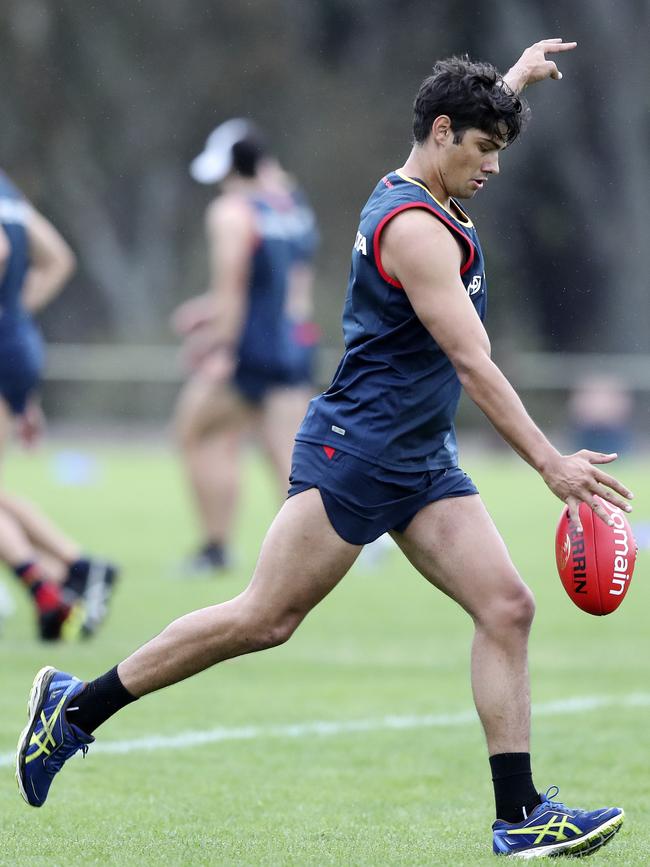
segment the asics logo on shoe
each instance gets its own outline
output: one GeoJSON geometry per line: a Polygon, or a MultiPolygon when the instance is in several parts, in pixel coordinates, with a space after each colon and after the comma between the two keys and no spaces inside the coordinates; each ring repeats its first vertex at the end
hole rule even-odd
{"type": "Polygon", "coordinates": [[[569,821],[569,817],[565,815],[561,817],[557,814],[553,814],[551,818],[544,824],[526,826],[526,827],[511,829],[507,831],[508,836],[517,835],[528,835],[535,834],[539,835],[534,840],[533,845],[539,845],[547,836],[556,842],[561,842],[570,839],[569,835],[564,832],[568,830],[575,835],[579,835],[583,833],[581,829],[569,821]]]}
{"type": "Polygon", "coordinates": [[[46,718],[45,713],[41,711],[40,718],[42,729],[32,734],[29,745],[29,750],[33,746],[37,748],[32,752],[27,754],[25,758],[25,764],[29,763],[44,753],[48,757],[52,751],[49,747],[56,748],[57,743],[53,735],[53,728],[60,714],[65,701],[65,696],[64,696],[50,717],[46,718]]]}

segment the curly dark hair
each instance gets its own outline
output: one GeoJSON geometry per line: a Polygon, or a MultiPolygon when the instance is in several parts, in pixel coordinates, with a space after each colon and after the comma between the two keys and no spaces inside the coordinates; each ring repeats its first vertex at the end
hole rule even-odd
{"type": "Polygon", "coordinates": [[[434,119],[442,114],[450,117],[455,142],[459,142],[465,130],[475,128],[504,140],[506,144],[512,143],[521,132],[529,114],[528,105],[512,91],[496,68],[489,63],[471,61],[467,55],[444,59],[436,62],[431,75],[422,82],[414,102],[413,134],[416,143],[423,143],[430,133],[434,119]]]}

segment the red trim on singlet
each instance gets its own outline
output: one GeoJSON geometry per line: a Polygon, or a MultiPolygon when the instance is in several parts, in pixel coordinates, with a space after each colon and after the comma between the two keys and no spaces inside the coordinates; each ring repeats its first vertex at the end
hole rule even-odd
{"type": "Polygon", "coordinates": [[[461,277],[471,266],[475,257],[475,247],[471,240],[450,220],[446,218],[431,206],[421,202],[411,202],[399,206],[382,218],[375,231],[373,242],[373,249],[376,267],[384,280],[396,288],[403,288],[402,284],[390,276],[384,269],[381,262],[380,249],[380,242],[381,234],[386,224],[398,214],[408,209],[417,208],[429,211],[462,239],[470,247],[467,259],[460,269],[461,277]]]}

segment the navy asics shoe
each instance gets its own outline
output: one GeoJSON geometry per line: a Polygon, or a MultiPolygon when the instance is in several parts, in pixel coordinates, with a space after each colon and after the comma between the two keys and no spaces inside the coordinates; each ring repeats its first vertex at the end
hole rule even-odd
{"type": "Polygon", "coordinates": [[[619,808],[604,808],[592,811],[573,809],[550,799],[559,793],[558,787],[552,787],[542,797],[541,802],[522,823],[508,823],[498,819],[493,825],[493,852],[498,855],[510,855],[521,858],[567,855],[579,857],[589,855],[610,841],[623,824],[625,812],[619,808]]]}
{"type": "Polygon", "coordinates": [[[66,720],[66,711],[71,701],[85,688],[85,683],[71,675],[48,666],[37,673],[31,689],[28,705],[28,722],[21,734],[17,745],[16,776],[20,792],[26,803],[37,808],[44,804],[54,777],[60,770],[65,762],[81,749],[84,755],[94,738],[66,720]]]}

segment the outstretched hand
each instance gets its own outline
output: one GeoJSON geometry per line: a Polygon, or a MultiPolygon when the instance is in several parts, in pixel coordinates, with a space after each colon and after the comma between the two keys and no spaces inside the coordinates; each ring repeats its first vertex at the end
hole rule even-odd
{"type": "Polygon", "coordinates": [[[504,77],[504,80],[517,94],[528,85],[550,78],[560,81],[562,74],[554,61],[546,58],[546,54],[555,54],[574,49],[578,42],[564,42],[561,37],[541,40],[526,49],[517,61],[504,77]]]}
{"type": "Polygon", "coordinates": [[[616,454],[605,454],[583,450],[571,455],[560,455],[546,468],[542,474],[547,485],[568,507],[571,521],[578,531],[582,533],[582,526],[579,515],[579,506],[581,502],[587,503],[597,516],[607,524],[612,525],[612,519],[596,498],[600,497],[628,513],[633,508],[625,501],[632,498],[633,494],[615,478],[599,469],[597,465],[613,462],[616,458],[616,454]]]}

